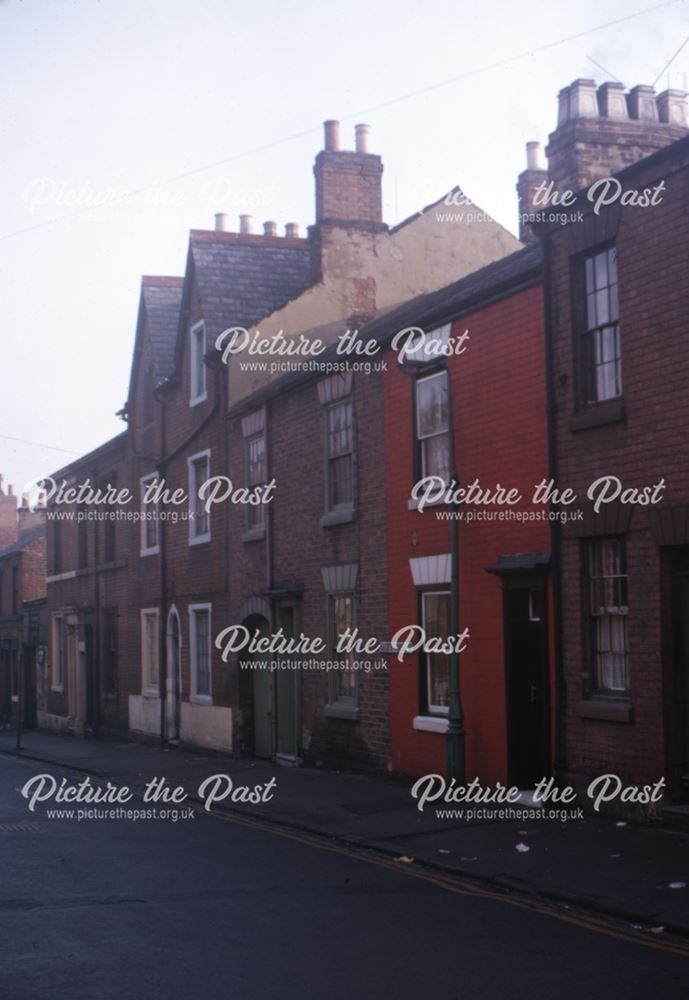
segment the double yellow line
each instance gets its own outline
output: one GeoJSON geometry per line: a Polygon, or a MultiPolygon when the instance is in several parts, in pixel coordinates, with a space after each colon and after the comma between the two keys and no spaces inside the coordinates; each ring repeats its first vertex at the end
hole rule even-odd
{"type": "Polygon", "coordinates": [[[527,897],[510,896],[506,893],[483,888],[460,878],[433,872],[414,865],[376,856],[368,850],[329,842],[323,836],[295,831],[268,821],[251,818],[239,813],[219,812],[208,813],[199,804],[194,804],[194,808],[205,815],[238,825],[267,832],[316,849],[340,855],[431,884],[447,892],[490,900],[540,914],[603,935],[651,949],[689,958],[689,945],[677,940],[665,940],[650,936],[651,930],[640,931],[612,925],[607,918],[584,914],[566,913],[557,908],[557,903],[549,905],[527,897]]]}

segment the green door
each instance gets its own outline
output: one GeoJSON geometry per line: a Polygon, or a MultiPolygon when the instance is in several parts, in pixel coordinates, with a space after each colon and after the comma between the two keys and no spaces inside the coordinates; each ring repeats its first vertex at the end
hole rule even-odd
{"type": "MultiPolygon", "coordinates": [[[[277,753],[295,758],[298,753],[298,670],[286,667],[275,672],[277,683],[277,753]]],[[[295,636],[296,620],[296,607],[292,604],[284,604],[277,607],[277,627],[282,628],[286,637],[295,636]]]]}

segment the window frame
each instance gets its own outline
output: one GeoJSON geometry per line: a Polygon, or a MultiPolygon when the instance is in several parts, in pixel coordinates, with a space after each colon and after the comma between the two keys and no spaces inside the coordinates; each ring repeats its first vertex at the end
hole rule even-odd
{"type": "Polygon", "coordinates": [[[207,399],[207,370],[204,359],[206,345],[205,324],[202,320],[193,324],[190,328],[190,396],[189,403],[190,407],[194,407],[207,399]],[[203,382],[201,390],[197,392],[197,385],[199,381],[203,382]]]}
{"type": "Polygon", "coordinates": [[[190,701],[197,704],[213,704],[212,640],[212,603],[205,603],[196,603],[188,605],[189,624],[190,689],[190,701]],[[198,654],[197,643],[198,639],[197,618],[199,612],[207,612],[208,618],[208,693],[198,691],[198,654]]]}
{"type": "MultiPolygon", "coordinates": [[[[359,672],[349,666],[348,671],[329,671],[327,692],[328,702],[325,710],[333,710],[348,713],[357,718],[359,709],[359,672]],[[350,672],[353,680],[354,693],[350,695],[343,695],[339,690],[338,678],[345,672],[350,672]]],[[[337,653],[336,647],[339,637],[335,632],[335,601],[340,598],[349,598],[351,602],[351,613],[348,627],[352,629],[356,628],[356,592],[351,590],[331,591],[326,594],[326,620],[328,647],[328,659],[339,660],[345,658],[350,662],[355,659],[353,651],[346,653],[337,653]]]]}
{"type": "Polygon", "coordinates": [[[158,479],[157,471],[141,477],[139,481],[140,493],[139,497],[140,503],[140,511],[142,516],[140,527],[140,557],[145,557],[159,554],[160,549],[159,540],[159,528],[158,521],[159,503],[144,505],[144,497],[145,485],[158,479]],[[155,545],[148,545],[147,530],[150,524],[155,524],[155,545]],[[152,521],[146,520],[144,516],[151,508],[155,508],[155,517],[152,521]]]}
{"type": "MultiPolygon", "coordinates": [[[[612,405],[624,399],[624,390],[622,374],[622,354],[619,297],[619,274],[616,241],[607,241],[578,254],[573,261],[574,274],[573,279],[575,330],[575,354],[577,394],[579,408],[584,411],[612,405]],[[595,349],[596,337],[608,329],[613,329],[616,342],[616,353],[613,361],[615,368],[615,378],[620,390],[614,395],[598,396],[596,371],[603,363],[595,365],[595,349]],[[608,309],[610,305],[610,288],[615,288],[617,307],[616,318],[590,326],[588,304],[590,296],[595,296],[596,292],[605,290],[608,294],[608,309]],[[615,284],[605,284],[604,289],[595,289],[595,259],[603,254],[607,255],[611,250],[614,254],[615,268],[615,284]],[[594,286],[590,291],[587,279],[587,268],[590,261],[594,276],[594,286]],[[595,387],[596,398],[590,390],[591,384],[595,387]],[[591,356],[594,360],[590,363],[591,356]]],[[[609,264],[606,263],[606,277],[609,278],[609,264]]]]}
{"type": "Polygon", "coordinates": [[[426,476],[437,475],[437,473],[427,471],[424,467],[424,442],[436,437],[445,436],[447,449],[447,485],[451,482],[453,459],[451,450],[452,436],[451,438],[449,395],[451,390],[449,369],[445,366],[440,367],[429,361],[428,371],[417,372],[412,381],[412,394],[413,404],[412,408],[413,424],[414,458],[414,475],[417,482],[426,476]],[[444,376],[448,395],[447,422],[446,429],[436,434],[420,437],[420,422],[421,408],[419,402],[419,384],[444,376]]]}
{"type": "MultiPolygon", "coordinates": [[[[422,648],[419,653],[420,678],[420,714],[429,718],[448,719],[449,713],[450,653],[427,654],[422,648]],[[442,656],[446,657],[448,670],[448,704],[444,706],[434,704],[431,700],[430,681],[430,655],[442,656]]],[[[438,584],[422,588],[418,592],[418,620],[423,628],[427,638],[436,638],[427,634],[425,604],[426,598],[432,596],[443,596],[447,597],[448,617],[448,637],[449,635],[449,624],[451,616],[451,605],[452,593],[450,587],[446,584],[438,584]]]]}
{"type": "Polygon", "coordinates": [[[149,607],[140,609],[141,664],[141,692],[144,697],[160,697],[160,659],[159,655],[160,645],[160,610],[156,607],[149,607]],[[155,622],[155,640],[153,646],[155,654],[156,674],[155,679],[152,678],[151,661],[151,652],[148,641],[149,635],[144,623],[147,618],[153,618],[155,622]]]}
{"type": "Polygon", "coordinates": [[[196,519],[196,501],[202,506],[202,502],[198,496],[198,488],[199,484],[196,478],[195,465],[205,458],[206,464],[206,479],[210,477],[211,471],[211,448],[202,451],[187,457],[188,479],[188,497],[189,529],[188,542],[189,546],[208,543],[211,539],[211,511],[203,512],[207,520],[207,529],[203,532],[195,530],[198,523],[196,519]]]}
{"type": "Polygon", "coordinates": [[[353,394],[349,394],[334,400],[323,407],[325,476],[325,514],[334,514],[342,512],[353,511],[355,500],[355,467],[354,456],[355,432],[353,394]],[[330,415],[334,410],[347,405],[349,409],[349,451],[334,455],[330,455],[330,415]],[[350,498],[338,503],[334,502],[331,472],[336,461],[348,456],[349,466],[350,498]]]}
{"type": "Polygon", "coordinates": [[[592,610],[594,580],[606,580],[611,579],[624,581],[624,586],[628,603],[629,574],[628,570],[626,538],[622,535],[602,535],[583,540],[584,546],[582,563],[583,577],[582,597],[587,667],[584,697],[589,700],[622,701],[627,702],[631,701],[631,687],[628,624],[629,618],[629,605],[612,605],[606,608],[606,614],[594,614],[592,610]],[[622,620],[624,641],[623,664],[626,686],[617,688],[603,687],[600,682],[602,672],[599,665],[602,654],[598,647],[598,622],[604,618],[622,620]],[[612,575],[593,576],[594,547],[615,541],[619,548],[620,573],[612,575]]]}
{"type": "MultiPolygon", "coordinates": [[[[244,447],[244,477],[246,486],[250,490],[266,485],[267,479],[267,446],[265,428],[243,437],[244,447]],[[260,481],[252,482],[250,473],[251,465],[251,458],[250,454],[252,442],[262,441],[262,467],[263,476],[260,481]]],[[[246,525],[248,531],[259,530],[265,526],[265,508],[263,504],[254,506],[249,504],[246,511],[246,525]]]]}
{"type": "Polygon", "coordinates": [[[101,685],[103,694],[112,696],[118,692],[118,666],[119,638],[117,625],[119,613],[117,608],[103,608],[102,657],[103,668],[101,685]],[[114,637],[114,648],[109,648],[108,637],[114,637]],[[111,679],[112,685],[105,683],[111,679]]]}

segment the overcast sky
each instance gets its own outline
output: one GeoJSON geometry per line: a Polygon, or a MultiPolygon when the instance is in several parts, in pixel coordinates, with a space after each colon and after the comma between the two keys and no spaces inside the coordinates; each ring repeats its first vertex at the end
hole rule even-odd
{"type": "MultiPolygon", "coordinates": [[[[621,80],[628,86],[655,81],[689,33],[689,1],[658,4],[620,0],[466,2],[462,0],[265,0],[255,3],[223,0],[0,0],[0,276],[3,310],[0,380],[0,469],[19,492],[28,479],[51,472],[125,428],[114,414],[125,401],[141,274],[183,274],[189,228],[211,228],[217,211],[300,224],[302,230],[313,221],[313,158],[322,145],[322,120],[341,118],[343,147],[353,147],[353,123],[366,120],[373,128],[373,150],[384,157],[384,219],[392,225],[457,184],[498,221],[516,232],[515,180],[525,164],[525,141],[546,138],[556,125],[557,91],[579,76],[621,80]]],[[[670,86],[684,88],[689,67],[689,44],[671,65],[670,86]]],[[[666,71],[656,89],[669,85],[666,71]]]]}

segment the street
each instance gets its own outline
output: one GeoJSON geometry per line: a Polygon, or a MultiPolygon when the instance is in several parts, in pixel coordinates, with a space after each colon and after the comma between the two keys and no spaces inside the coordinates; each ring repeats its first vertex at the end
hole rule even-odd
{"type": "Polygon", "coordinates": [[[192,819],[142,821],[48,818],[43,804],[32,814],[18,790],[45,766],[0,755],[0,997],[4,1000],[159,998],[174,1000],[284,998],[414,997],[437,994],[449,998],[572,998],[647,997],[651,991],[666,998],[685,997],[689,988],[689,949],[658,938],[626,939],[628,929],[577,915],[520,905],[489,894],[460,891],[443,878],[311,837],[254,824],[249,820],[195,811],[192,819]]]}

